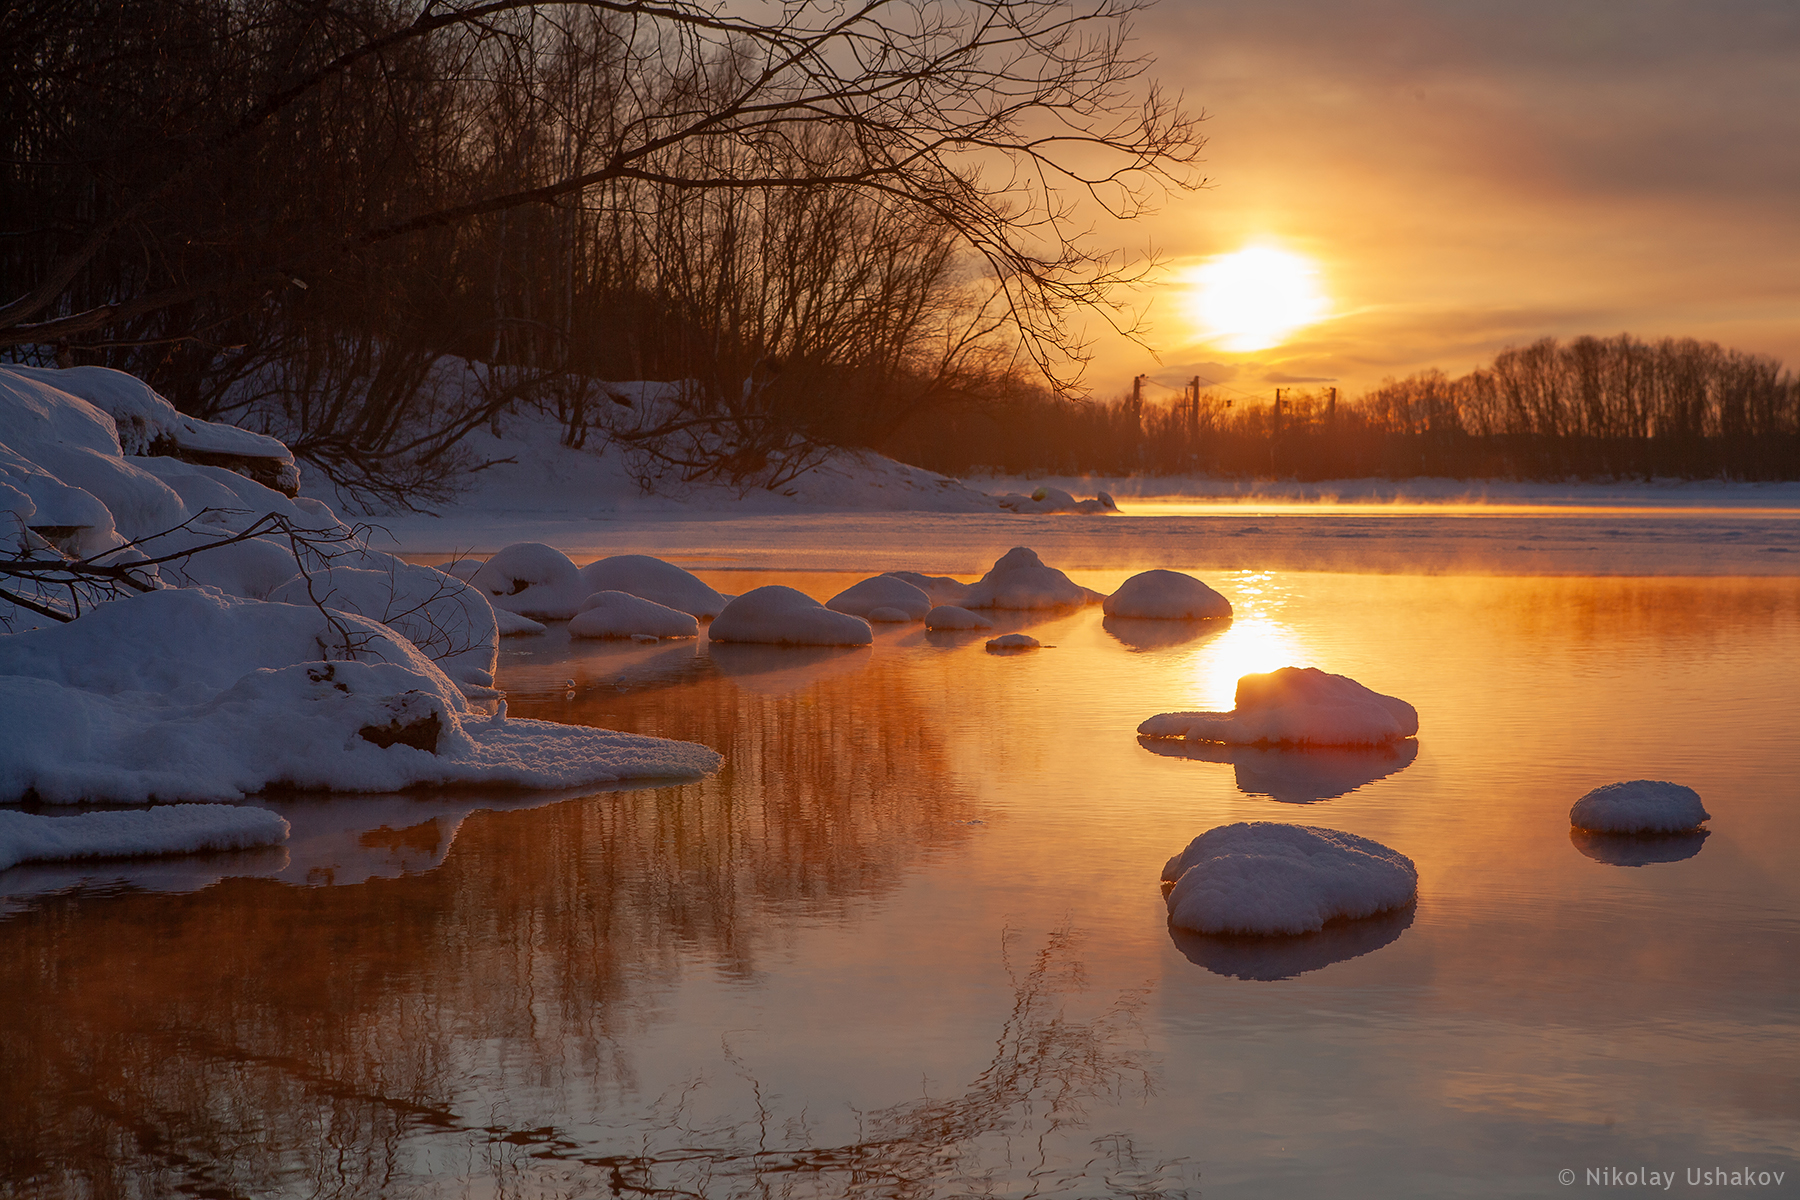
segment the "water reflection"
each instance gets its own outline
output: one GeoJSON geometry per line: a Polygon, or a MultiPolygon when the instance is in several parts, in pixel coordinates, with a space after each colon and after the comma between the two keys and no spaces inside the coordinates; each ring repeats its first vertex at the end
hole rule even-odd
{"type": "Polygon", "coordinates": [[[817,1140],[806,1116],[771,1110],[778,1102],[750,1072],[739,1069],[737,1080],[699,1079],[612,1139],[633,1146],[629,1153],[600,1155],[572,1140],[550,1136],[519,1139],[530,1151],[517,1157],[521,1179],[550,1175],[576,1193],[708,1196],[904,1196],[1067,1193],[1172,1200],[1190,1195],[1196,1172],[1184,1159],[1155,1159],[1142,1153],[1128,1134],[1088,1136],[1093,1107],[1116,1104],[1122,1095],[1150,1093],[1151,1067],[1143,1048],[1140,1014],[1145,995],[1133,989],[1089,1016],[1072,1016],[1067,1007],[1086,986],[1078,936],[1065,929],[1051,933],[1023,971],[1008,961],[1014,1004],[995,1037],[993,1057],[959,1094],[927,1097],[856,1115],[856,1136],[846,1141],[817,1140]],[[712,1120],[691,1110],[693,1092],[730,1082],[740,1091],[733,1119],[712,1120]]]}
{"type": "MultiPolygon", "coordinates": [[[[579,698],[514,703],[518,716],[553,716],[704,741],[726,755],[719,774],[691,785],[592,796],[520,811],[497,811],[519,796],[463,794],[450,803],[408,797],[294,801],[295,845],[262,869],[302,883],[368,881],[352,886],[289,887],[276,878],[228,878],[194,894],[42,894],[0,920],[0,960],[9,965],[0,1028],[0,1178],[44,1194],[376,1194],[406,1189],[394,1181],[484,1173],[532,1130],[579,1121],[637,1086],[636,1038],[668,1014],[654,1002],[699,963],[718,978],[748,980],[797,921],[846,913],[895,887],[918,862],[972,837],[970,798],[948,771],[943,741],[904,682],[879,672],[814,681],[804,696],[759,694],[715,673],[678,688],[591,688],[579,698]],[[490,1110],[501,1094],[514,1117],[490,1138],[464,1109],[490,1110]]],[[[196,858],[178,868],[236,875],[196,858]]]]}
{"type": "Polygon", "coordinates": [[[857,673],[868,666],[872,654],[868,647],[823,647],[757,644],[753,643],[707,643],[706,652],[720,673],[732,679],[740,686],[764,695],[777,696],[793,692],[823,681],[857,673]]]}
{"type": "Polygon", "coordinates": [[[1417,902],[1398,909],[1356,920],[1330,922],[1318,931],[1299,935],[1265,936],[1203,934],[1169,925],[1171,940],[1188,960],[1216,974],[1245,980],[1279,981],[1365,955],[1393,943],[1412,924],[1417,902]]]}
{"type": "Polygon", "coordinates": [[[623,690],[677,685],[710,674],[714,666],[691,638],[647,644],[608,639],[572,639],[564,623],[524,642],[514,639],[502,641],[499,670],[512,707],[522,699],[538,699],[563,693],[567,687],[606,686],[623,690]]]}
{"type": "Polygon", "coordinates": [[[1266,796],[1279,802],[1302,804],[1338,798],[1368,784],[1403,771],[1416,760],[1419,743],[1413,739],[1371,747],[1326,747],[1307,749],[1231,745],[1170,739],[1139,737],[1139,744],[1156,755],[1233,765],[1238,789],[1249,796],[1266,796]]]}
{"type": "Polygon", "coordinates": [[[26,908],[32,897],[77,890],[98,894],[131,892],[174,893],[197,891],[233,877],[276,877],[288,869],[292,860],[286,845],[225,852],[193,854],[143,859],[85,860],[23,864],[0,872],[0,913],[26,908]]]}
{"type": "Polygon", "coordinates": [[[1102,623],[1107,633],[1129,649],[1141,651],[1172,647],[1219,635],[1231,627],[1231,620],[1190,621],[1186,620],[1159,620],[1106,616],[1102,623]]]}
{"type": "Polygon", "coordinates": [[[1632,867],[1682,861],[1693,857],[1699,853],[1709,835],[1709,830],[1699,829],[1668,833],[1629,834],[1607,833],[1571,828],[1570,839],[1575,848],[1590,859],[1610,865],[1632,867]]]}

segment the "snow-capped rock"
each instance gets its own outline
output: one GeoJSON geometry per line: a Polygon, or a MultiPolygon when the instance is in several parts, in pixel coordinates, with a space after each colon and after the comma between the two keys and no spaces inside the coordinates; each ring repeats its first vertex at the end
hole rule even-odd
{"type": "Polygon", "coordinates": [[[1150,717],[1138,727],[1140,736],[1240,744],[1349,745],[1377,744],[1414,736],[1418,730],[1418,713],[1409,703],[1375,692],[1351,679],[1312,668],[1283,667],[1271,673],[1244,675],[1237,684],[1235,709],[1230,712],[1172,712],[1150,717]]]}
{"type": "Polygon", "coordinates": [[[1372,840],[1334,830],[1270,822],[1249,822],[1217,827],[1198,837],[1167,863],[1162,874],[1171,923],[1200,933],[1297,934],[1318,930],[1328,921],[1359,918],[1407,905],[1417,894],[1418,873],[1411,859],[1372,840]]]}

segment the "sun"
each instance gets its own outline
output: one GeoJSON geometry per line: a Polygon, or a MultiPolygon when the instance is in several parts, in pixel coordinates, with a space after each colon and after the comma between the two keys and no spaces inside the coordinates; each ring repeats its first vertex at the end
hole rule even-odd
{"type": "Polygon", "coordinates": [[[1214,258],[1186,275],[1186,316],[1203,337],[1224,350],[1255,351],[1278,345],[1296,331],[1325,317],[1330,307],[1318,284],[1318,268],[1310,259],[1276,247],[1254,245],[1214,258]]]}

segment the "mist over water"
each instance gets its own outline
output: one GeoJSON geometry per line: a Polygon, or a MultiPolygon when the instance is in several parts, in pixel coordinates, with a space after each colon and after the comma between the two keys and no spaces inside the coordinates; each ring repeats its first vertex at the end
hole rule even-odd
{"type": "MultiPolygon", "coordinates": [[[[499,677],[513,714],[703,741],[726,755],[718,775],[684,786],[545,798],[464,793],[297,802],[287,862],[187,862],[191,874],[91,888],[1,873],[0,957],[10,965],[0,1024],[0,1177],[23,1194],[538,1195],[678,1190],[700,1195],[1543,1195],[1558,1170],[1602,1161],[1792,1166],[1800,1113],[1791,968],[1800,924],[1793,663],[1800,660],[1800,579],[1327,574],[1266,568],[1201,572],[1234,603],[1235,620],[1182,637],[1121,636],[1095,609],[1002,615],[997,631],[949,635],[885,626],[867,650],[580,642],[562,632],[505,641],[499,677]],[[1414,858],[1421,894],[1403,913],[1278,942],[1172,935],[1157,882],[1163,861],[1206,828],[1238,820],[1297,821],[1369,836],[1414,858]],[[1343,673],[1419,707],[1419,740],[1390,753],[1158,752],[1133,734],[1152,712],[1228,706],[1237,674],[1292,662],[1343,673]],[[1667,778],[1695,787],[1715,815],[1704,838],[1627,845],[1570,835],[1568,805],[1598,783],[1667,778]],[[1028,630],[1046,649],[1011,658],[982,653],[985,637],[1028,630]]],[[[700,570],[721,590],[782,581],[822,599],[861,577],[868,554],[954,564],[972,542],[946,538],[839,551],[831,570],[700,570]]],[[[1095,589],[1115,588],[1130,566],[1076,567],[1023,532],[1015,536],[1095,589]]]]}

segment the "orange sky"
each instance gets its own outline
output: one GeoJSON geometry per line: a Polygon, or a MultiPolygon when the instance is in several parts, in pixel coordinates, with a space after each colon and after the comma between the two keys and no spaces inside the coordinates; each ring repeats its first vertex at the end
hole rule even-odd
{"type": "Polygon", "coordinates": [[[1435,366],[1459,374],[1485,362],[1496,350],[1548,335],[1696,336],[1800,364],[1800,4],[1733,0],[1703,6],[1666,0],[1597,3],[1277,0],[1163,0],[1136,21],[1139,47],[1156,55],[1155,77],[1207,113],[1206,191],[1174,195],[1142,227],[1102,226],[1101,235],[1125,246],[1155,245],[1175,274],[1260,239],[1315,259],[1333,314],[1267,351],[1231,353],[1196,337],[1176,288],[1147,290],[1151,354],[1090,326],[1095,357],[1083,381],[1101,399],[1125,393],[1137,372],[1176,386],[1195,374],[1242,392],[1268,394],[1275,384],[1335,384],[1353,396],[1384,378],[1435,366]]]}

